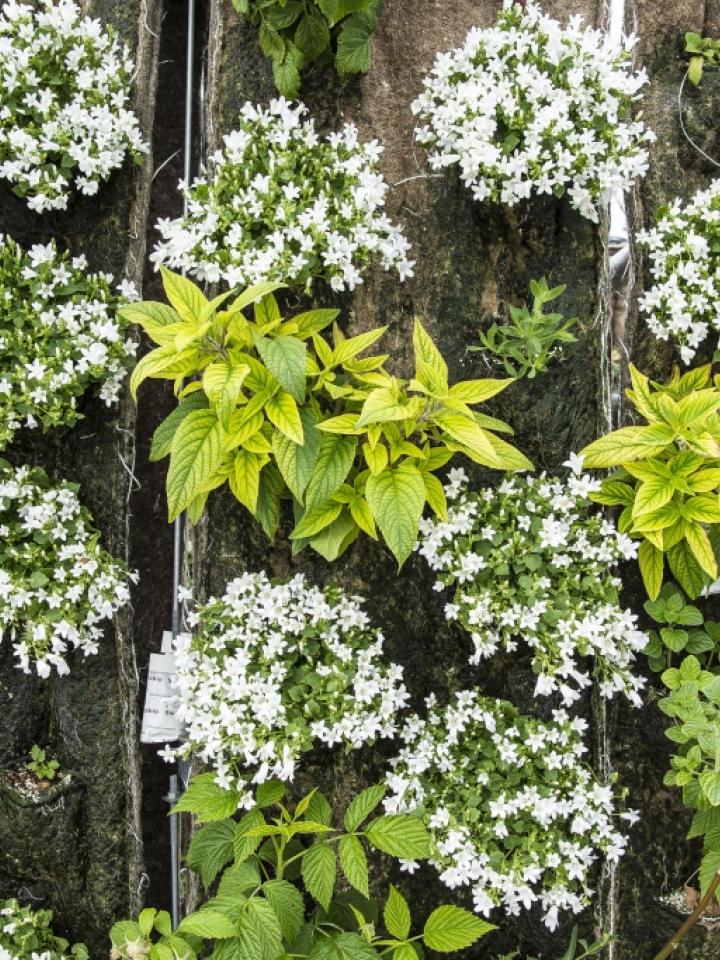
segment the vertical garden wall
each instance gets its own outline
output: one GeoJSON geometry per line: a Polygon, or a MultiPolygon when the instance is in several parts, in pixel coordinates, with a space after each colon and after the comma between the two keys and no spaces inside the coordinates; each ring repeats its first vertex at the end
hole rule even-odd
{"type": "MultiPolygon", "coordinates": [[[[660,380],[671,372],[673,350],[652,338],[637,315],[636,297],[648,282],[642,256],[633,251],[628,317],[611,333],[607,222],[592,224],[563,200],[545,196],[514,207],[474,202],[454,170],[431,175],[414,136],[411,106],[438,51],[458,45],[471,26],[493,24],[499,5],[495,0],[386,0],[372,43],[373,68],[365,75],[341,81],[330,67],[311,67],[303,76],[302,97],[322,133],[354,121],[363,137],[384,143],[381,171],[390,185],[388,212],[410,239],[416,271],[403,283],[379,267],[368,270],[356,292],[337,295],[319,283],[310,299],[284,292],[280,299],[289,310],[339,305],[339,325],[349,336],[387,325],[381,346],[397,376],[412,376],[414,318],[420,318],[448,363],[451,381],[492,376],[482,354],[467,351],[482,328],[528,298],[529,281],[545,277],[551,285],[568,284],[557,308],[577,320],[576,339],[546,374],[514,383],[487,408],[515,428],[514,442],[541,471],[558,472],[570,454],[632,416],[622,400],[630,361],[660,380]]],[[[152,903],[166,905],[164,776],[148,757],[142,778],[138,740],[140,685],[150,649],[158,649],[169,593],[171,539],[165,524],[164,466],[145,465],[152,431],[174,402],[168,389],[146,385],[138,409],[127,396],[112,414],[97,401],[83,400],[84,419],[72,430],[20,434],[6,456],[15,464],[42,465],[51,475],[78,482],[109,550],[141,568],[135,609],[117,616],[96,657],[75,661],[70,676],[43,681],[15,670],[8,645],[0,648],[0,773],[23,761],[32,743],[45,743],[72,777],[40,802],[27,802],[0,783],[0,896],[21,894],[55,910],[58,929],[89,943],[93,957],[103,956],[110,923],[137,911],[143,901],[144,863],[150,863],[152,903]]],[[[426,562],[413,554],[401,571],[384,545],[362,536],[332,565],[307,550],[294,556],[288,538],[292,517],[284,514],[274,544],[224,486],[212,493],[203,519],[185,530],[185,574],[197,601],[222,594],[229,579],[249,570],[284,578],[300,572],[317,585],[334,584],[363,598],[372,621],[384,631],[388,659],[402,664],[415,708],[433,691],[442,699],[472,685],[547,720],[551,707],[535,697],[530,654],[500,655],[470,668],[468,635],[449,624],[426,562]]],[[[145,137],[156,146],[139,167],[125,166],[95,198],[76,199],[67,213],[33,214],[4,187],[0,193],[0,229],[28,246],[54,237],[75,253],[87,252],[91,266],[144,283],[145,297],[161,298],[160,283],[147,266],[146,243],[155,216],[177,216],[182,202],[174,190],[179,161],[185,5],[162,0],[94,0],[86,9],[117,29],[136,52],[135,103],[145,137]]],[[[641,709],[604,702],[586,691],[577,709],[588,722],[592,764],[603,776],[616,771],[643,819],[632,830],[630,850],[618,869],[598,868],[596,905],[582,918],[582,933],[613,932],[612,960],[649,959],[689,910],[681,890],[699,863],[700,851],[684,839],[690,818],[675,789],[662,785],[670,754],[654,688],[641,709]]],[[[667,200],[705,186],[717,171],[688,141],[678,123],[678,91],[686,69],[682,38],[687,29],[710,35],[720,30],[720,4],[683,0],[669,8],[647,0],[628,0],[625,21],[639,32],[638,60],[651,74],[643,112],[658,136],[648,174],[628,203],[630,238],[667,200]]],[[[257,30],[225,0],[209,0],[199,11],[197,155],[209,156],[220,147],[246,100],[267,104],[276,94],[271,67],[258,46],[257,30]]],[[[320,786],[337,809],[383,774],[391,745],[346,755],[318,753],[301,769],[300,786],[320,786]]],[[[483,960],[515,948],[554,956],[571,923],[552,936],[536,914],[524,912],[467,955],[483,960]]],[[[699,88],[685,90],[684,115],[688,135],[720,161],[716,119],[720,101],[720,78],[710,73],[699,88]]],[[[608,25],[605,0],[546,0],[545,11],[563,21],[578,13],[595,26],[608,25]]],[[[720,954],[720,939],[711,924],[699,924],[675,956],[680,960],[710,960],[720,954]]],[[[402,880],[418,916],[449,899],[446,889],[423,874],[402,880]]],[[[626,602],[639,611],[645,597],[638,577],[629,572],[626,602]]],[[[473,466],[472,480],[495,483],[499,474],[473,466]]]]}
{"type": "MultiPolygon", "coordinates": [[[[3,896],[21,896],[55,910],[58,926],[77,938],[84,937],[101,956],[110,922],[139,904],[142,864],[140,837],[140,783],[137,734],[138,675],[134,649],[132,612],[127,608],[109,625],[96,657],[74,659],[70,675],[43,680],[16,669],[10,644],[4,643],[0,651],[0,768],[5,772],[25,763],[32,743],[44,745],[70,777],[69,784],[53,788],[40,800],[25,799],[6,786],[0,786],[0,888],[3,896]]],[[[39,430],[19,434],[5,455],[12,463],[42,466],[52,477],[81,484],[81,498],[93,514],[105,546],[120,559],[129,556],[135,409],[126,396],[119,408],[108,409],[100,400],[84,399],[81,406],[83,417],[74,429],[60,429],[43,436],[39,430]]],[[[3,186],[0,204],[0,230],[26,246],[55,239],[75,255],[87,254],[90,268],[142,283],[152,164],[151,153],[136,167],[129,161],[95,197],[75,198],[66,212],[35,213],[3,186]]],[[[134,105],[146,139],[153,127],[161,5],[153,0],[131,0],[121,4],[101,0],[84,4],[87,11],[114,26],[135,57],[134,105]]]]}

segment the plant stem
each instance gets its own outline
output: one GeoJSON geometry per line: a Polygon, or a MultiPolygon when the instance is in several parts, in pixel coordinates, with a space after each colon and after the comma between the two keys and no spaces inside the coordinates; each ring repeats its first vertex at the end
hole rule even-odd
{"type": "Polygon", "coordinates": [[[695,924],[700,918],[711,900],[720,883],[720,872],[717,872],[705,893],[693,911],[688,917],[663,948],[656,956],[653,960],[667,960],[679,946],[681,942],[695,924]]]}

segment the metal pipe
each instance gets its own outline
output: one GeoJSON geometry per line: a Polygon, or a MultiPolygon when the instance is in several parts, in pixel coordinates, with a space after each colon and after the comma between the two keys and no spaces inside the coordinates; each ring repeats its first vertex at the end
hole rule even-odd
{"type": "MultiPolygon", "coordinates": [[[[192,173],[193,145],[193,120],[196,0],[188,0],[187,19],[185,117],[183,178],[187,189],[192,173]]],[[[180,878],[181,844],[179,814],[170,813],[171,911],[173,928],[177,928],[181,918],[181,899],[180,878]]],[[[174,522],[173,539],[173,584],[171,625],[173,641],[177,638],[180,628],[181,606],[179,595],[181,576],[183,540],[183,519],[181,514],[174,522]]],[[[179,767],[180,781],[177,774],[171,775],[167,799],[171,806],[175,805],[182,790],[186,787],[189,774],[189,766],[181,760],[179,767]]],[[[188,214],[188,199],[185,191],[183,197],[183,216],[188,214]]]]}

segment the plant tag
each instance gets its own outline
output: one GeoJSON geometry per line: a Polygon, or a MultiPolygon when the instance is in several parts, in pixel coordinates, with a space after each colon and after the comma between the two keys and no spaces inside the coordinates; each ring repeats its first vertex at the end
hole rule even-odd
{"type": "MultiPolygon", "coordinates": [[[[177,717],[177,699],[173,685],[175,674],[175,656],[173,652],[151,653],[148,673],[148,677],[140,739],[142,743],[167,743],[180,740],[183,736],[183,724],[177,717]]],[[[163,652],[167,648],[164,634],[163,639],[163,652]]],[[[172,643],[172,636],[168,633],[170,640],[170,647],[172,643]]]]}

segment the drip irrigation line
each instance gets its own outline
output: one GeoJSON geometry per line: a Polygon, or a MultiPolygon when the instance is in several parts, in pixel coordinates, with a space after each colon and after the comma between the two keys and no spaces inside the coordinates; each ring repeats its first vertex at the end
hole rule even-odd
{"type": "MultiPolygon", "coordinates": [[[[189,186],[192,173],[193,147],[193,120],[196,0],[188,0],[187,17],[186,61],[183,175],[185,187],[189,186]]],[[[181,844],[180,816],[171,812],[170,824],[171,909],[173,928],[177,928],[181,918],[181,888],[180,878],[181,844]]],[[[184,518],[180,515],[174,522],[173,535],[173,559],[171,623],[172,640],[176,640],[180,629],[181,605],[179,594],[181,578],[184,518]]],[[[179,761],[177,771],[169,777],[169,790],[166,799],[173,807],[188,783],[190,768],[189,762],[179,761]]],[[[187,190],[183,190],[183,217],[188,214],[188,203],[187,190]]]]}
{"type": "Polygon", "coordinates": [[[678,112],[681,131],[688,142],[703,158],[716,167],[720,168],[720,163],[704,151],[690,136],[685,126],[683,114],[683,96],[686,83],[690,72],[686,71],[679,88],[677,101],[678,105],[678,112]]]}

